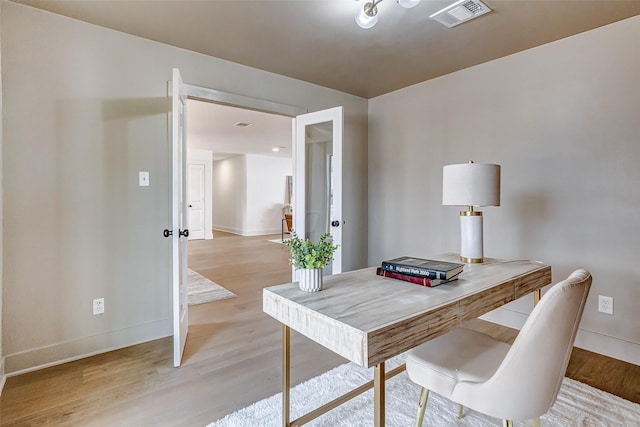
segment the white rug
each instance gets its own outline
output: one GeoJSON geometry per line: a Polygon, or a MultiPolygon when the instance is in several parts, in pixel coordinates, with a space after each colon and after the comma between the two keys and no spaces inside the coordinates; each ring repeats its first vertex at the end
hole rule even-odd
{"type": "MultiPolygon", "coordinates": [[[[640,405],[636,404],[565,377],[555,404],[549,412],[540,419],[543,427],[600,427],[611,426],[640,427],[640,405]]],[[[350,363],[338,367],[293,388],[291,392],[291,419],[295,419],[340,395],[372,379],[374,372],[350,363]]],[[[410,427],[414,425],[420,389],[408,379],[405,371],[386,382],[386,427],[410,427]]],[[[465,408],[464,418],[457,420],[458,406],[434,393],[430,393],[423,426],[443,426],[496,427],[501,425],[501,421],[465,408]]],[[[253,404],[212,423],[207,427],[247,427],[251,426],[270,427],[281,427],[281,393],[253,404]]],[[[305,425],[331,427],[364,427],[373,426],[373,412],[372,389],[305,425]]],[[[401,355],[386,364],[387,371],[400,364],[405,357],[401,355]]],[[[516,426],[532,426],[531,421],[513,423],[516,426]]]]}
{"type": "Polygon", "coordinates": [[[188,293],[188,306],[206,303],[236,297],[234,293],[215,283],[191,269],[187,269],[188,293]]]}

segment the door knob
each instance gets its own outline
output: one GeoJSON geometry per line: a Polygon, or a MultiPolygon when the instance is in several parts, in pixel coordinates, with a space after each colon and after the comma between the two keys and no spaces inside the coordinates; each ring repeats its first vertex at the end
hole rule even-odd
{"type": "Polygon", "coordinates": [[[189,230],[187,229],[183,230],[179,230],[179,237],[183,237],[181,236],[188,237],[189,235],[189,230]]]}
{"type": "Polygon", "coordinates": [[[167,229],[164,229],[163,234],[165,238],[166,238],[172,235],[173,234],[171,230],[167,229]]]}
{"type": "Polygon", "coordinates": [[[191,204],[187,207],[192,208],[192,205],[191,204]]]}
{"type": "Polygon", "coordinates": [[[339,227],[340,225],[340,221],[336,220],[335,220],[331,222],[331,225],[334,227],[339,227]]]}

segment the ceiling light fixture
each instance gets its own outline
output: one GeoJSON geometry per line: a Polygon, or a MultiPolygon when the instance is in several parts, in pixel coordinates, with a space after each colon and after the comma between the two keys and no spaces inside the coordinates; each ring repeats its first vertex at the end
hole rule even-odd
{"type": "MultiPolygon", "coordinates": [[[[355,16],[355,20],[358,26],[364,29],[369,29],[376,25],[378,18],[378,12],[377,5],[383,0],[374,0],[367,2],[360,8],[358,10],[355,16]]],[[[421,0],[395,0],[402,8],[411,8],[416,6],[421,0]]]]}

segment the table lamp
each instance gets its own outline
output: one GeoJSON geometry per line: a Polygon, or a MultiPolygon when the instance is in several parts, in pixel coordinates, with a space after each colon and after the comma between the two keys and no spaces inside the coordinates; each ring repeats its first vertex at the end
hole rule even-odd
{"type": "Polygon", "coordinates": [[[474,207],[491,206],[500,206],[500,165],[490,164],[481,164],[470,161],[468,163],[443,166],[443,188],[442,205],[468,206],[468,211],[460,211],[460,229],[461,235],[460,258],[463,263],[483,263],[483,219],[481,211],[474,210],[474,207]]]}

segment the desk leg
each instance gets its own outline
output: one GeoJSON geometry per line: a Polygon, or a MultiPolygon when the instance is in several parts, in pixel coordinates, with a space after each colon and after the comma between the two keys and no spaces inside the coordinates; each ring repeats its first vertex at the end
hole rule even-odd
{"type": "Polygon", "coordinates": [[[540,300],[541,296],[541,289],[536,289],[534,292],[534,306],[538,304],[540,300]]]}
{"type": "Polygon", "coordinates": [[[282,411],[283,427],[289,427],[290,422],[290,328],[283,324],[283,330],[282,340],[283,344],[282,365],[283,377],[282,375],[283,383],[283,404],[282,411]]]}
{"type": "Polygon", "coordinates": [[[385,427],[385,363],[382,362],[374,367],[374,427],[385,427]]]}

